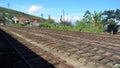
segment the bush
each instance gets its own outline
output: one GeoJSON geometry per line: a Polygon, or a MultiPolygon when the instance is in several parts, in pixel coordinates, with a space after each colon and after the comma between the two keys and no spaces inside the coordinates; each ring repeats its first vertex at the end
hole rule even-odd
{"type": "Polygon", "coordinates": [[[16,24],[11,23],[7,25],[10,26],[14,26],[12,27],[17,26],[22,26],[22,24],[20,24],[16,23],[16,24]]]}
{"type": "Polygon", "coordinates": [[[82,30],[84,32],[88,32],[97,33],[100,34],[98,33],[103,33],[103,29],[100,29],[90,26],[88,27],[87,27],[82,30]]]}
{"type": "Polygon", "coordinates": [[[54,29],[61,30],[65,30],[78,31],[87,32],[98,33],[102,33],[103,31],[103,29],[99,29],[94,27],[90,25],[89,26],[82,22],[83,23],[79,23],[79,25],[75,26],[69,26],[59,25],[46,23],[41,23],[40,26],[41,27],[49,28],[54,29]]]}

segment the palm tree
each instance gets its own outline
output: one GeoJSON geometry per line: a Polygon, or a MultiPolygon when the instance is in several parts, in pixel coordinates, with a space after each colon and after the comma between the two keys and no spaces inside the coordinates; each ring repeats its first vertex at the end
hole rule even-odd
{"type": "Polygon", "coordinates": [[[102,17],[101,13],[94,12],[93,17],[93,22],[94,20],[93,25],[94,27],[98,27],[99,28],[101,26],[102,22],[102,17]]]}

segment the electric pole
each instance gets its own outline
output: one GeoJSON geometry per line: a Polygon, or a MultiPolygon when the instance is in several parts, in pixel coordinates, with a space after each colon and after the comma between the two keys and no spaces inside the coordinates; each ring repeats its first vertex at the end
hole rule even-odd
{"type": "Polygon", "coordinates": [[[68,21],[68,12],[67,14],[67,23],[68,21]]]}
{"type": "Polygon", "coordinates": [[[63,21],[65,21],[65,12],[63,8],[63,21]]]}
{"type": "Polygon", "coordinates": [[[10,4],[8,3],[7,5],[9,9],[10,5],[10,4]]]}

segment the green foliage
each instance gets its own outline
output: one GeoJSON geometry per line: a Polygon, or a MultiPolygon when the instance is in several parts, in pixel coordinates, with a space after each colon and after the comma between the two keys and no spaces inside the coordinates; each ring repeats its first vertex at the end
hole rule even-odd
{"type": "Polygon", "coordinates": [[[79,22],[77,22],[76,29],[78,31],[87,32],[98,33],[102,33],[104,31],[101,29],[99,29],[95,27],[91,24],[88,23],[83,20],[79,22]]]}
{"type": "Polygon", "coordinates": [[[79,21],[81,22],[78,22],[76,26],[66,26],[58,24],[54,24],[46,23],[41,23],[39,27],[41,27],[53,29],[61,30],[65,30],[78,31],[87,32],[98,33],[102,33],[103,31],[104,30],[95,28],[91,25],[86,24],[84,21],[79,21]]]}
{"type": "Polygon", "coordinates": [[[99,33],[103,33],[103,29],[99,29],[92,26],[88,26],[81,31],[86,32],[98,33],[99,35],[99,33]]]}
{"type": "Polygon", "coordinates": [[[101,13],[94,12],[93,16],[94,22],[95,23],[100,24],[102,22],[101,18],[102,20],[101,13]]]}
{"type": "Polygon", "coordinates": [[[71,22],[63,20],[63,16],[61,14],[60,20],[60,24],[66,26],[71,26],[72,25],[71,22]]]}
{"type": "Polygon", "coordinates": [[[79,31],[82,31],[86,26],[86,25],[85,21],[79,21],[81,22],[77,22],[77,26],[76,26],[79,31]]]}
{"type": "Polygon", "coordinates": [[[102,12],[102,16],[105,16],[104,21],[103,25],[104,24],[106,24],[106,22],[110,22],[107,20],[111,19],[115,19],[120,21],[120,9],[115,9],[117,10],[104,10],[106,11],[102,12]]]}
{"type": "Polygon", "coordinates": [[[60,24],[66,26],[71,26],[72,25],[71,22],[65,21],[61,21],[60,24]]]}
{"type": "Polygon", "coordinates": [[[52,23],[51,24],[56,22],[51,18],[51,15],[49,15],[48,18],[48,23],[52,23]]]}
{"type": "Polygon", "coordinates": [[[109,19],[108,22],[109,24],[114,25],[116,24],[114,19],[109,19]]]}
{"type": "Polygon", "coordinates": [[[43,27],[50,28],[51,26],[51,24],[47,23],[40,23],[39,27],[43,27]]]}
{"type": "Polygon", "coordinates": [[[45,23],[41,23],[39,27],[49,28],[53,29],[62,30],[76,30],[75,27],[71,26],[67,26],[55,24],[45,23]]]}
{"type": "Polygon", "coordinates": [[[89,10],[87,10],[84,15],[85,16],[83,16],[86,21],[90,21],[91,19],[92,14],[91,13],[89,10]]]}
{"type": "Polygon", "coordinates": [[[7,26],[17,27],[15,26],[22,26],[22,24],[17,23],[15,24],[11,23],[7,26]]]}
{"type": "Polygon", "coordinates": [[[0,23],[3,23],[5,20],[5,18],[1,13],[0,18],[0,23]]]}
{"type": "MultiPolygon", "coordinates": [[[[110,11],[112,10],[108,11],[101,12],[97,13],[99,12],[94,12],[93,14],[87,10],[84,15],[83,17],[84,17],[82,20],[77,22],[76,25],[77,26],[71,26],[71,22],[67,22],[62,20],[62,15],[60,19],[60,24],[50,23],[51,22],[45,23],[43,23],[39,26],[42,27],[54,29],[62,30],[66,30],[79,31],[86,32],[99,33],[103,33],[105,30],[103,27],[104,24],[106,24],[106,22],[110,24],[115,24],[115,21],[109,18],[117,18],[118,21],[120,17],[120,10],[118,9],[115,11],[110,11]],[[107,15],[107,18],[103,18],[102,15],[107,15]],[[108,20],[109,19],[111,20],[108,20]]],[[[50,22],[50,15],[48,19],[50,22]]]]}
{"type": "Polygon", "coordinates": [[[101,28],[103,29],[103,25],[102,21],[103,23],[102,13],[100,12],[101,13],[94,12],[93,17],[93,24],[94,28],[102,29],[101,28]]]}

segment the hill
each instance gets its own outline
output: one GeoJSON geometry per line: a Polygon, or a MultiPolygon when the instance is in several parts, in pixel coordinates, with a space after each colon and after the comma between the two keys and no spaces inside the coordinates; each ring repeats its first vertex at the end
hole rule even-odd
{"type": "Polygon", "coordinates": [[[10,17],[15,17],[20,18],[18,17],[23,17],[30,20],[37,20],[39,21],[37,22],[46,21],[46,19],[39,17],[28,14],[27,14],[23,12],[18,11],[11,9],[8,8],[0,7],[0,14],[9,14],[10,17]]]}

